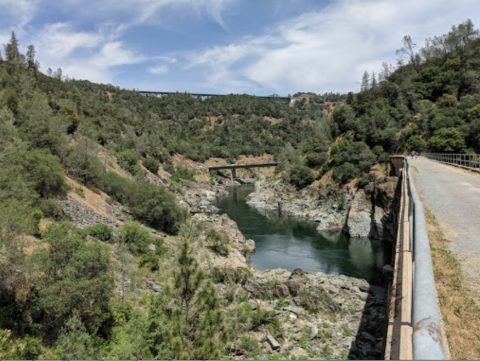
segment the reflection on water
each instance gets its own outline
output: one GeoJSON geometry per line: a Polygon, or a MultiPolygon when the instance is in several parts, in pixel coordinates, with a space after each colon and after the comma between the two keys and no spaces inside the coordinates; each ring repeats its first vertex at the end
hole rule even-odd
{"type": "Polygon", "coordinates": [[[381,268],[384,264],[384,253],[380,242],[366,239],[348,239],[339,231],[319,234],[316,230],[316,223],[285,216],[274,211],[258,209],[245,203],[245,197],[254,190],[254,185],[243,185],[242,186],[226,188],[230,194],[217,200],[215,204],[223,213],[227,213],[231,219],[237,223],[240,230],[247,239],[253,239],[256,243],[256,252],[251,258],[252,265],[256,268],[261,270],[279,268],[284,268],[291,271],[298,267],[307,271],[339,274],[366,279],[372,282],[377,281],[381,268]]]}

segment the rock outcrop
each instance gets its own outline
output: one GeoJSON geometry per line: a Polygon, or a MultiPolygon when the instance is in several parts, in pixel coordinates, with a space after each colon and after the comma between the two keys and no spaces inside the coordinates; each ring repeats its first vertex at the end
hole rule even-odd
{"type": "Polygon", "coordinates": [[[345,227],[345,231],[353,238],[366,238],[368,237],[377,239],[393,241],[395,237],[395,232],[396,216],[394,203],[398,198],[398,191],[399,177],[386,177],[371,183],[364,189],[360,190],[356,193],[350,209],[345,227]]]}

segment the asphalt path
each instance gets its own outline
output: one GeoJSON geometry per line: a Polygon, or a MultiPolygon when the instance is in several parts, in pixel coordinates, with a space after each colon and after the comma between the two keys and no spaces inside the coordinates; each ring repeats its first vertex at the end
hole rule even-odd
{"type": "Polygon", "coordinates": [[[425,206],[432,212],[443,229],[445,238],[451,241],[451,250],[460,256],[462,263],[462,267],[468,279],[480,286],[480,175],[420,157],[416,159],[409,158],[409,163],[419,171],[415,173],[417,185],[422,194],[425,206]]]}

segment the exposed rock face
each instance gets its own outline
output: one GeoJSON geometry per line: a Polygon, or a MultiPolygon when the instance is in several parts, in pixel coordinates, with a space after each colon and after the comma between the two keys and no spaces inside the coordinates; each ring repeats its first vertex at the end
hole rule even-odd
{"type": "Polygon", "coordinates": [[[317,230],[320,232],[340,229],[343,227],[348,209],[352,199],[350,195],[345,196],[344,204],[328,202],[324,201],[328,199],[325,190],[315,190],[308,188],[298,191],[292,186],[284,184],[281,179],[265,179],[255,183],[255,191],[248,196],[246,202],[258,208],[276,210],[278,210],[285,214],[297,217],[304,217],[319,223],[317,230]]]}
{"type": "Polygon", "coordinates": [[[395,226],[396,220],[394,203],[397,198],[396,196],[399,177],[389,177],[370,183],[365,190],[360,190],[356,193],[349,212],[345,229],[352,238],[365,238],[370,237],[380,239],[393,241],[395,237],[395,226]]]}
{"type": "Polygon", "coordinates": [[[355,195],[348,217],[347,223],[347,227],[349,235],[353,238],[366,238],[372,235],[372,201],[371,196],[366,194],[365,190],[361,189],[355,195]]]}

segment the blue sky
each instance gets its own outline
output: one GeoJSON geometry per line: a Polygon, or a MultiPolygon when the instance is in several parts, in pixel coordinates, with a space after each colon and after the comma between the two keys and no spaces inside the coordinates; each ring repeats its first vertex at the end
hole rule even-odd
{"type": "Polygon", "coordinates": [[[480,28],[480,0],[211,0],[0,0],[0,44],[5,44],[14,29],[24,52],[28,44],[35,44],[42,70],[62,68],[64,76],[111,84],[130,89],[227,93],[246,93],[260,95],[278,94],[285,95],[301,91],[309,91],[317,93],[358,91],[360,80],[364,71],[379,73],[383,62],[396,64],[395,50],[401,48],[401,37],[408,34],[421,47],[426,38],[447,33],[452,26],[470,18],[476,26],[480,28]]]}

